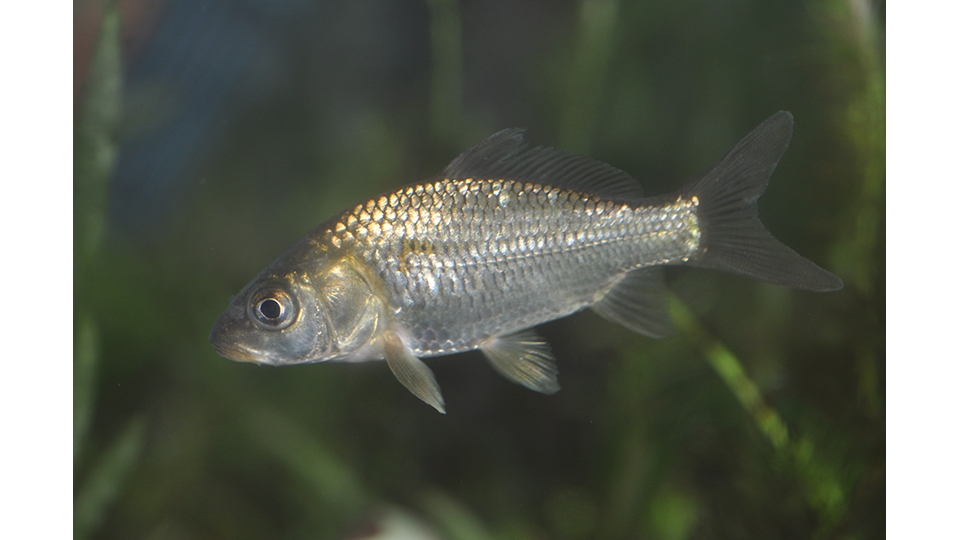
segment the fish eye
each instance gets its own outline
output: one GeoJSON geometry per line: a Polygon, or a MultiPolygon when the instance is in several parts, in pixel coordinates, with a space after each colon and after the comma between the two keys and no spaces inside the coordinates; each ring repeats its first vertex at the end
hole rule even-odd
{"type": "Polygon", "coordinates": [[[262,288],[252,293],[248,306],[248,310],[253,321],[262,328],[270,330],[281,330],[289,326],[297,319],[299,308],[293,296],[280,287],[274,285],[262,288]]]}
{"type": "Polygon", "coordinates": [[[272,298],[267,298],[261,302],[258,308],[260,314],[267,319],[274,320],[280,318],[283,312],[283,307],[278,301],[272,298]]]}

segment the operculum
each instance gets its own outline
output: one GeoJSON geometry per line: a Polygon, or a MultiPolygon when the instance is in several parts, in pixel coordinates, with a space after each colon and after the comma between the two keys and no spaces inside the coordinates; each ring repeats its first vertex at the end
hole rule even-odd
{"type": "Polygon", "coordinates": [[[332,343],[337,351],[337,359],[348,360],[363,360],[367,358],[351,358],[351,356],[373,340],[385,325],[387,316],[386,301],[376,281],[376,276],[360,262],[347,258],[336,263],[326,272],[318,291],[321,303],[326,313],[332,343]]]}

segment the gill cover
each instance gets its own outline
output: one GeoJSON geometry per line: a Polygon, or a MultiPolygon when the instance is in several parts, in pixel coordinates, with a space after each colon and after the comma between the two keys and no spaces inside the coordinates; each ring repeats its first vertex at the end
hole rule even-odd
{"type": "Polygon", "coordinates": [[[371,347],[374,339],[383,327],[386,320],[386,303],[368,270],[350,259],[346,259],[337,263],[326,272],[317,289],[317,293],[326,319],[326,324],[329,334],[330,345],[325,360],[358,361],[381,358],[371,347]]]}

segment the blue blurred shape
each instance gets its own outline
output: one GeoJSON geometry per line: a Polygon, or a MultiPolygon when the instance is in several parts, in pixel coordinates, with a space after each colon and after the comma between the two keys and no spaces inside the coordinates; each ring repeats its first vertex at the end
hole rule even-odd
{"type": "Polygon", "coordinates": [[[125,122],[111,196],[111,230],[127,237],[141,238],[153,235],[169,222],[196,179],[200,167],[216,149],[234,118],[282,77],[274,63],[264,61],[285,37],[283,29],[309,4],[300,0],[222,0],[199,2],[192,0],[169,0],[166,4],[152,36],[129,67],[125,84],[125,122]]]}

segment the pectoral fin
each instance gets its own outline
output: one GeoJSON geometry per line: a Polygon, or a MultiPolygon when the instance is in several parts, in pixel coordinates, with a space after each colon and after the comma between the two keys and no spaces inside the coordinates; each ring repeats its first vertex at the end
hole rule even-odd
{"type": "Polygon", "coordinates": [[[383,345],[384,356],[390,369],[400,383],[421,400],[435,408],[440,413],[445,414],[444,401],[438,384],[432,372],[427,365],[414,355],[395,332],[387,331],[380,338],[383,345]]]}
{"type": "Polygon", "coordinates": [[[480,345],[480,349],[497,371],[507,378],[532,390],[547,394],[556,393],[560,388],[557,378],[558,372],[554,358],[546,341],[531,329],[510,335],[493,337],[480,345]]]}

